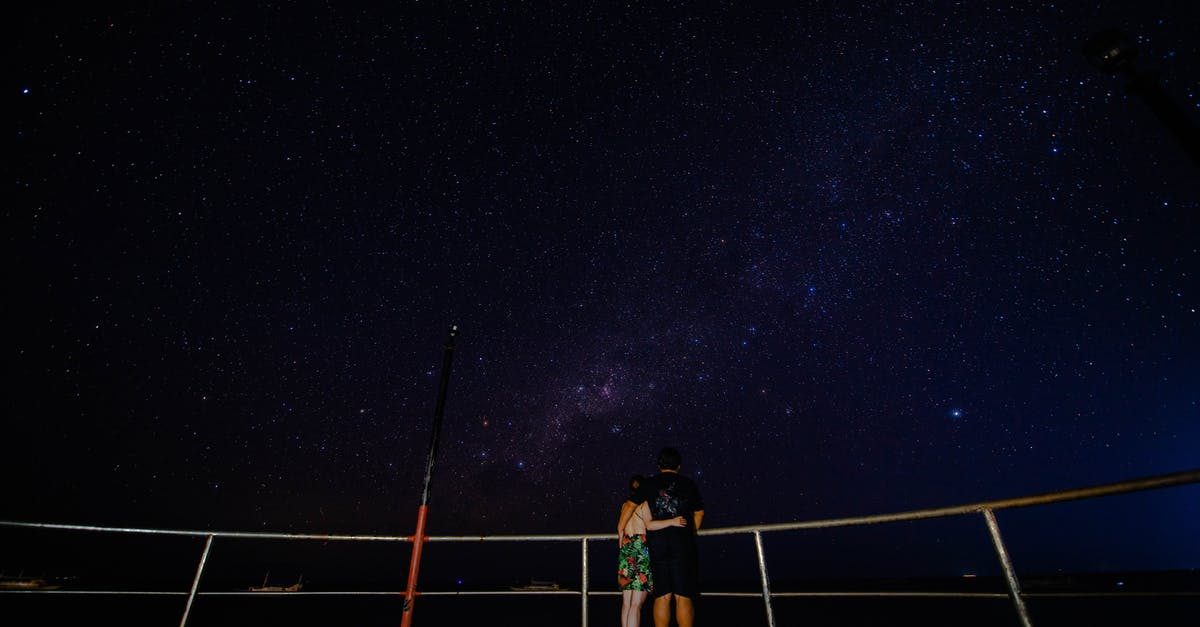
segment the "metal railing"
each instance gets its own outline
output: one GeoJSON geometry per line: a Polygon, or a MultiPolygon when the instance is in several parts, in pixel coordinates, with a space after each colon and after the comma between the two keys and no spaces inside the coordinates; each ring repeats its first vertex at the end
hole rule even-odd
{"type": "MultiPolygon", "coordinates": [[[[958,506],[856,517],[707,529],[700,532],[701,536],[751,534],[755,545],[761,592],[703,592],[708,597],[762,597],[767,624],[776,627],[772,599],[792,597],[923,597],[1010,598],[1021,626],[1032,626],[1024,599],[1031,595],[1023,592],[994,515],[994,511],[1122,494],[1200,482],[1200,469],[1090,487],[958,506]],[[968,515],[982,515],[1004,575],[1007,593],[902,591],[896,592],[771,592],[762,534],[789,531],[836,528],[968,515]]],[[[0,594],[153,595],[187,596],[179,625],[186,626],[196,598],[227,596],[404,596],[404,591],[258,592],[199,591],[214,540],[233,538],[264,540],[307,540],[361,542],[413,542],[413,536],[305,534],[258,532],[233,532],[115,527],[10,521],[0,521],[0,527],[127,534],[204,537],[206,542],[188,591],[57,590],[0,590],[0,594]]],[[[588,600],[590,596],[621,594],[616,591],[591,590],[588,574],[588,543],[595,541],[615,541],[615,534],[544,534],[532,535],[428,536],[427,542],[580,542],[582,576],[580,589],[511,591],[462,590],[421,592],[420,596],[577,595],[581,600],[581,625],[588,625],[588,600]]],[[[1083,596],[1101,593],[1042,593],[1035,596],[1083,596]]],[[[1200,597],[1199,591],[1178,593],[1200,597]]]]}

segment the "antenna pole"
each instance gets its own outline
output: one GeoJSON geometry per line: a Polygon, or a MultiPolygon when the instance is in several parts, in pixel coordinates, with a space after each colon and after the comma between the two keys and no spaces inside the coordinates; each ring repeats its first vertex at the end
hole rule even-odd
{"type": "Polygon", "coordinates": [[[434,415],[434,419],[426,465],[423,486],[414,535],[410,539],[413,544],[407,580],[401,623],[402,627],[411,627],[420,560],[425,537],[425,529],[432,476],[438,447],[440,429],[443,417],[447,390],[455,346],[454,342],[458,331],[457,325],[452,325],[449,330],[448,339],[444,347],[444,357],[440,385],[434,415]]]}

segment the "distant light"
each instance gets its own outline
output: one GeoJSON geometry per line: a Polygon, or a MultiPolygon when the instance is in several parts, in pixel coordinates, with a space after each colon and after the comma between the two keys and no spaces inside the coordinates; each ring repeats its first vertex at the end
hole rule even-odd
{"type": "Polygon", "coordinates": [[[964,416],[964,411],[960,408],[951,408],[948,413],[949,417],[953,419],[958,419],[964,416]]]}
{"type": "Polygon", "coordinates": [[[1082,51],[1090,64],[1103,72],[1115,74],[1130,66],[1138,55],[1138,51],[1134,43],[1123,33],[1115,29],[1109,29],[1096,34],[1089,38],[1085,43],[1082,51]]]}
{"type": "Polygon", "coordinates": [[[29,88],[23,88],[21,93],[26,95],[30,93],[30,92],[29,88]]]}

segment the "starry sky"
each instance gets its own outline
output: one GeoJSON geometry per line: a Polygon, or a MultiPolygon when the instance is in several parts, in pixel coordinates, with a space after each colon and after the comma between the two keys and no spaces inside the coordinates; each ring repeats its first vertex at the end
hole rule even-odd
{"type": "MultiPolygon", "coordinates": [[[[1195,122],[1200,115],[1200,9],[1191,2],[802,2],[771,10],[735,3],[396,3],[386,6],[198,2],[58,9],[48,2],[19,9],[9,31],[10,191],[4,210],[6,388],[4,441],[5,519],[202,529],[408,534],[414,526],[448,326],[460,326],[430,500],[430,535],[611,532],[631,473],[651,473],[658,448],[675,445],[706,498],[706,527],[825,518],[964,504],[1200,468],[1200,169],[1120,78],[1095,70],[1079,51],[1089,34],[1119,27],[1138,43],[1138,67],[1158,71],[1170,99],[1195,122]]],[[[1007,514],[1019,564],[1075,569],[1200,567],[1198,490],[1194,486],[1115,500],[1108,510],[1080,506],[1007,514]]]]}

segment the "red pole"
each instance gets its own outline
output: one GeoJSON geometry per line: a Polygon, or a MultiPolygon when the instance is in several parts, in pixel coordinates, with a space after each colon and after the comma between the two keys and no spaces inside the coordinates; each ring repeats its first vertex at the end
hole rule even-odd
{"type": "Polygon", "coordinates": [[[423,504],[419,506],[415,533],[412,539],[413,543],[404,601],[401,627],[411,627],[413,602],[416,595],[416,587],[421,555],[425,537],[424,533],[428,506],[423,504]]]}
{"type": "Polygon", "coordinates": [[[446,394],[454,350],[454,342],[458,326],[450,326],[448,341],[444,347],[444,361],[441,382],[437,401],[425,473],[421,502],[419,507],[415,532],[411,539],[413,543],[403,608],[401,627],[411,627],[413,608],[415,601],[419,567],[423,545],[426,539],[425,530],[431,481],[438,445],[440,428],[444,412],[446,394]]]}

